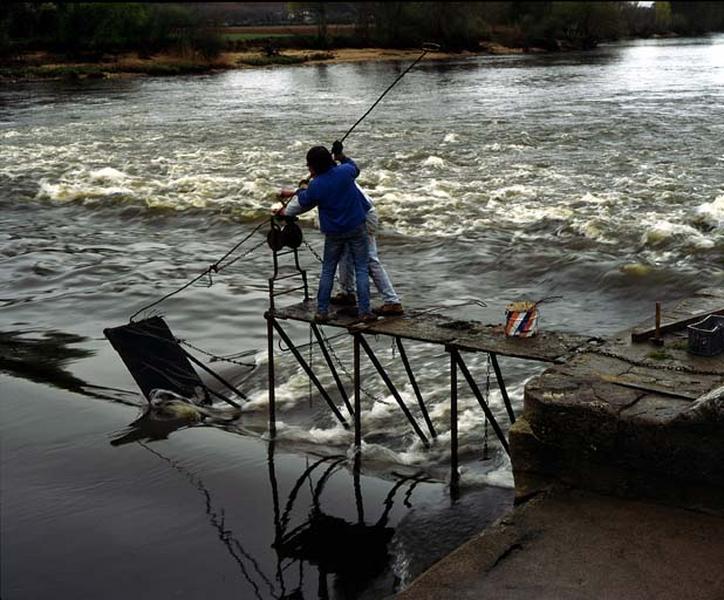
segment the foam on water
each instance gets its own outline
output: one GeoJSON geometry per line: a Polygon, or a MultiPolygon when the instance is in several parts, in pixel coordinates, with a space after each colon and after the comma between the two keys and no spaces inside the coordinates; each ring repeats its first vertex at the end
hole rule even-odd
{"type": "Polygon", "coordinates": [[[696,208],[696,215],[709,225],[718,229],[724,229],[724,194],[723,194],[716,197],[714,201],[709,203],[704,203],[696,208]]]}
{"type": "Polygon", "coordinates": [[[696,245],[702,244],[707,245],[711,241],[705,239],[700,232],[691,226],[679,223],[674,223],[664,220],[658,220],[647,228],[642,237],[642,243],[653,247],[666,243],[674,237],[684,238],[696,245]]]}
{"type": "Polygon", "coordinates": [[[440,169],[444,168],[446,164],[444,159],[438,156],[429,156],[422,162],[423,166],[437,168],[435,169],[440,169]]]}
{"type": "Polygon", "coordinates": [[[94,182],[111,182],[118,183],[126,180],[130,177],[127,174],[112,167],[105,167],[100,169],[91,171],[89,173],[89,179],[94,182]]]}

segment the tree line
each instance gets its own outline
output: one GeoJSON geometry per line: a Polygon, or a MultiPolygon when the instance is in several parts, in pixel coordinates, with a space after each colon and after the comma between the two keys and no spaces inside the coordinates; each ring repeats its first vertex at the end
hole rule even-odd
{"type": "Polygon", "coordinates": [[[178,3],[114,3],[12,2],[0,4],[0,53],[6,54],[31,49],[41,49],[60,52],[73,56],[84,54],[137,51],[143,55],[173,48],[182,51],[193,51],[210,58],[224,49],[221,39],[206,28],[202,17],[195,6],[178,3]]]}
{"type": "MultiPolygon", "coordinates": [[[[696,35],[724,30],[724,2],[657,2],[643,6],[636,2],[591,1],[587,2],[550,1],[476,2],[387,2],[287,2],[280,11],[280,3],[250,3],[257,18],[263,18],[264,11],[269,11],[269,16],[299,22],[300,14],[317,25],[317,34],[308,39],[290,38],[285,44],[325,47],[354,46],[415,47],[426,41],[438,42],[447,50],[479,48],[480,42],[497,42],[506,46],[555,50],[594,48],[600,42],[629,37],[645,37],[660,34],[696,35]],[[328,23],[341,20],[354,25],[353,32],[334,37],[329,34],[328,23]]],[[[197,52],[210,59],[224,49],[224,42],[218,33],[218,25],[224,21],[224,5],[220,3],[122,3],[0,2],[0,53],[6,54],[31,49],[46,49],[71,55],[131,51],[148,54],[169,49],[197,52]]]]}
{"type": "MultiPolygon", "coordinates": [[[[636,2],[595,1],[581,2],[559,1],[503,2],[364,2],[356,3],[358,36],[380,46],[413,46],[425,41],[439,42],[447,48],[476,48],[480,41],[494,41],[513,47],[539,47],[551,50],[571,48],[591,48],[603,41],[610,41],[627,37],[646,37],[666,34],[695,35],[724,30],[724,2],[657,2],[643,6],[636,2]]],[[[323,11],[327,3],[305,3],[323,11]]]]}

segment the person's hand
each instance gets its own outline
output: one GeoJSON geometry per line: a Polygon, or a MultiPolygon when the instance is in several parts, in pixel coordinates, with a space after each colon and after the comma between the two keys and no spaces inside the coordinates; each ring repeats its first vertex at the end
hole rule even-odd
{"type": "Polygon", "coordinates": [[[296,192],[295,190],[283,189],[279,191],[279,197],[283,199],[288,198],[290,198],[294,196],[296,192]]]}
{"type": "Polygon", "coordinates": [[[271,208],[271,214],[276,217],[280,217],[284,216],[285,212],[285,204],[281,201],[273,204],[271,208]]]}
{"type": "Polygon", "coordinates": [[[340,158],[343,154],[343,145],[341,141],[337,140],[333,142],[331,153],[336,160],[339,155],[340,158]]]}
{"type": "Polygon", "coordinates": [[[309,183],[309,179],[307,179],[305,178],[300,181],[298,185],[298,188],[306,189],[308,187],[309,183]]]}

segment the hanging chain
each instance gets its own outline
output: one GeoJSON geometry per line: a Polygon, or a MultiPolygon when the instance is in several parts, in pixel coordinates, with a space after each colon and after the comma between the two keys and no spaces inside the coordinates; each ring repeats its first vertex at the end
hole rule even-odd
{"type": "MultiPolygon", "coordinates": [[[[322,328],[320,326],[319,330],[324,342],[330,351],[330,353],[340,369],[353,385],[354,383],[354,378],[337,354],[330,342],[330,339],[326,337],[322,328]]],[[[366,390],[364,386],[360,385],[360,390],[366,397],[374,402],[380,402],[384,404],[388,404],[381,395],[376,396],[367,390],[366,390]]]]}
{"type": "Polygon", "coordinates": [[[217,355],[202,349],[187,341],[187,340],[176,338],[177,343],[185,345],[202,354],[212,359],[212,361],[220,361],[238,365],[240,366],[252,368],[256,366],[255,364],[241,362],[233,359],[229,356],[225,356],[217,355]]]}
{"type": "Polygon", "coordinates": [[[630,364],[636,366],[654,369],[701,375],[706,375],[723,376],[724,372],[720,371],[716,371],[690,368],[680,365],[662,365],[652,364],[651,362],[638,360],[623,356],[614,352],[596,348],[586,348],[577,352],[578,354],[591,353],[616,359],[630,364]]]}
{"type": "MultiPolygon", "coordinates": [[[[490,353],[487,353],[486,375],[486,379],[484,397],[485,402],[489,407],[489,399],[491,384],[491,358],[490,353]]],[[[487,415],[484,414],[484,425],[483,448],[483,460],[489,460],[488,435],[488,420],[487,415]]]]}
{"type": "MultiPolygon", "coordinates": [[[[320,264],[323,264],[323,259],[314,248],[314,247],[309,244],[306,239],[303,239],[303,243],[305,246],[311,253],[320,264]]],[[[342,287],[342,282],[338,274],[335,272],[335,278],[338,284],[342,287]]]]}
{"type": "Polygon", "coordinates": [[[303,243],[305,246],[312,254],[317,260],[319,263],[323,263],[323,260],[314,248],[314,247],[310,245],[308,241],[305,239],[303,239],[303,243]]]}

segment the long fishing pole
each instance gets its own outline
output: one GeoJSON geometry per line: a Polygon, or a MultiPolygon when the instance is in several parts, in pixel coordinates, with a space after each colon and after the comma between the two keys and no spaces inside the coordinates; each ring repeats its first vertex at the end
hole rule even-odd
{"type": "Polygon", "coordinates": [[[372,105],[354,124],[345,134],[339,142],[343,142],[352,132],[370,113],[381,101],[390,90],[428,53],[441,50],[439,44],[429,43],[425,43],[422,47],[422,52],[419,57],[404,70],[380,96],[372,105]]]}
{"type": "MultiPolygon", "coordinates": [[[[352,132],[372,111],[402,78],[423,59],[428,52],[440,51],[440,45],[429,42],[423,44],[421,53],[385,90],[362,116],[358,119],[339,141],[343,142],[352,132]]],[[[283,198],[280,201],[284,209],[292,197],[288,197],[285,202],[283,198]]]]}

